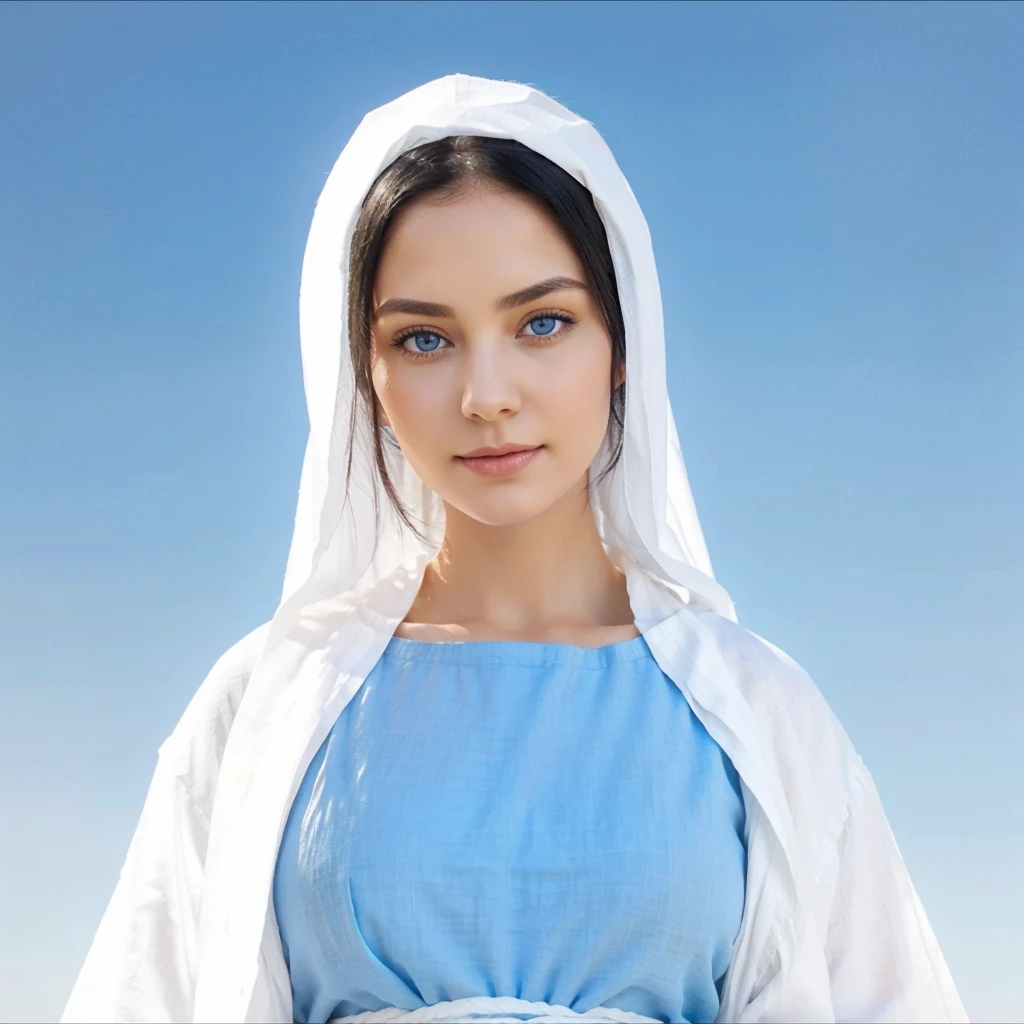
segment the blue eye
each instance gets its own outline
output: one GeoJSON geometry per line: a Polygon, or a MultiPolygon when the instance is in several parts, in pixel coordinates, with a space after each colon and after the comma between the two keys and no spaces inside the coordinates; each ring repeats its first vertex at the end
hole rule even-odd
{"type": "Polygon", "coordinates": [[[439,335],[430,331],[418,331],[407,335],[400,339],[400,343],[404,345],[405,342],[412,339],[416,347],[415,351],[424,353],[435,351],[444,339],[439,335]]]}
{"type": "Polygon", "coordinates": [[[542,336],[547,335],[554,331],[556,326],[559,321],[556,318],[548,316],[534,318],[529,322],[535,334],[542,336]]]}

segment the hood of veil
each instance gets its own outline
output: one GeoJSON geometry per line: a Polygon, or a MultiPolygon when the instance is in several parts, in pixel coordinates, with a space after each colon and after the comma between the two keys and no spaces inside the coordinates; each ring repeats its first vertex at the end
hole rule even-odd
{"type": "MultiPolygon", "coordinates": [[[[350,355],[347,306],[350,239],[365,196],[379,173],[404,151],[449,135],[468,134],[515,139],[553,161],[589,189],[605,227],[615,270],[625,328],[626,380],[623,451],[616,468],[590,490],[592,508],[605,551],[618,567],[641,572],[691,608],[711,611],[736,621],[733,602],[714,576],[683,461],[666,384],[663,307],[650,234],[638,203],[610,150],[593,125],[536,89],[523,84],[455,74],[431,81],[370,112],[362,120],[331,170],[316,206],[303,261],[300,297],[301,353],[310,428],[302,469],[294,531],[277,620],[308,604],[340,595],[362,593],[404,566],[425,567],[444,539],[444,504],[421,482],[397,447],[385,445],[394,486],[427,539],[425,543],[406,530],[381,489],[375,513],[374,491],[376,475],[369,415],[361,408],[355,418],[350,491],[345,487],[351,405],[357,398],[350,355]]],[[[592,481],[610,454],[607,438],[595,459],[592,481]]]]}

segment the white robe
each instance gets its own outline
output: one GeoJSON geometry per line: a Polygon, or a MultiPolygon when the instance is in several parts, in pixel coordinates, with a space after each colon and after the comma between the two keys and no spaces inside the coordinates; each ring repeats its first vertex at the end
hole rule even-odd
{"type": "MultiPolygon", "coordinates": [[[[731,760],[742,781],[747,820],[748,869],[745,907],[718,1015],[722,1021],[964,1021],[967,1017],[895,843],[870,775],[814,684],[792,659],[736,622],[732,601],[713,575],[690,492],[666,389],[661,300],[649,234],[632,192],[600,137],[590,124],[528,86],[456,75],[433,81],[366,116],[337,162],[318,201],[303,267],[300,320],[310,430],[283,596],[273,620],[236,644],[216,663],[160,752],[149,793],[120,878],[62,1017],[63,1021],[292,1021],[291,993],[270,895],[278,845],[292,799],[310,760],[404,618],[443,533],[443,506],[416,478],[400,453],[391,456],[398,489],[415,515],[428,522],[428,545],[403,538],[387,505],[376,518],[369,497],[373,470],[366,432],[357,424],[353,489],[344,503],[344,453],[351,401],[346,306],[347,247],[362,198],[379,171],[401,152],[422,142],[460,132],[515,137],[565,168],[590,189],[608,232],[626,328],[627,401],[623,461],[590,495],[608,556],[625,571],[635,620],[660,665],[731,760]]],[[[545,1009],[507,998],[478,997],[418,1010],[414,1020],[458,1020],[473,1012],[545,1009]]],[[[643,1020],[612,1007],[577,1019],[643,1020]]],[[[360,1019],[397,1019],[392,1010],[360,1015],[360,1019]]]]}

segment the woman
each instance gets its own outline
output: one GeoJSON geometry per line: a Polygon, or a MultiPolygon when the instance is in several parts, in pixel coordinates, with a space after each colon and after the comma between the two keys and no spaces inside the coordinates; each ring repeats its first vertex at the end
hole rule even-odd
{"type": "Polygon", "coordinates": [[[545,95],[522,85],[454,75],[426,84],[366,116],[333,169],[314,214],[302,275],[300,318],[310,429],[283,598],[274,618],[220,658],[164,746],[121,877],[65,1011],[64,1020],[455,1021],[966,1020],[963,1007],[903,864],[870,776],[810,678],[782,651],[738,625],[728,593],[714,580],[685,473],[665,385],[662,309],[649,232],[631,191],[596,130],[545,95]]]}

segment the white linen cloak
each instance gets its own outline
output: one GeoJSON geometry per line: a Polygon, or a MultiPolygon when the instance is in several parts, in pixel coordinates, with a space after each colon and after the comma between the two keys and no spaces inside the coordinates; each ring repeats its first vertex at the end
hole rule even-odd
{"type": "MultiPolygon", "coordinates": [[[[748,874],[745,907],[721,1001],[721,1021],[966,1021],[965,1011],[899,852],[871,776],[816,686],[790,656],[738,624],[729,594],[715,581],[685,471],[666,387],[661,298],[649,232],[634,195],[595,128],[535,88],[456,74],[428,83],[367,114],[333,168],[316,207],[303,265],[299,326],[310,428],[284,590],[275,616],[227,651],[212,668],[164,745],[120,877],[63,1014],[62,1021],[292,1021],[291,989],[271,901],[272,874],[287,814],[306,767],[409,609],[443,535],[444,510],[397,451],[389,456],[396,485],[411,511],[426,523],[427,545],[402,532],[386,501],[374,516],[369,428],[357,417],[351,492],[345,497],[344,472],[353,389],[347,327],[348,246],[362,200],[378,173],[407,148],[451,134],[514,137],[557,163],[590,189],[608,233],[626,329],[627,391],[623,458],[590,495],[604,547],[626,576],[634,618],[662,670],[671,678],[740,774],[747,819],[748,874]]],[[[480,997],[420,1009],[361,1013],[359,1020],[457,1021],[470,1013],[534,1011],[540,1020],[646,1020],[612,1007],[581,1014],[506,997],[480,997]]]]}

